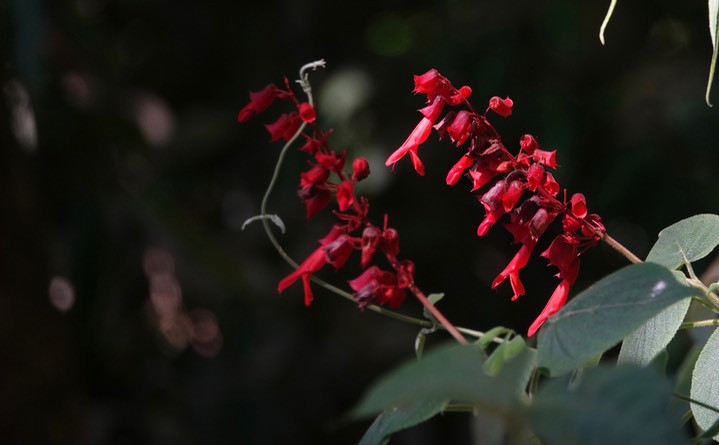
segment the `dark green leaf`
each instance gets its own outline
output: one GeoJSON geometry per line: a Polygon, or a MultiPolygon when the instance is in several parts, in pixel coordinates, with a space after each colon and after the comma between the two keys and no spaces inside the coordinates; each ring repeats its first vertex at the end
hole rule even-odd
{"type": "Polygon", "coordinates": [[[679,283],[671,272],[665,268],[655,264],[645,263],[628,266],[602,279],[577,296],[544,323],[538,338],[539,366],[545,368],[553,375],[563,374],[581,366],[599,354],[612,347],[666,307],[694,293],[693,289],[679,283]]]}
{"type": "Polygon", "coordinates": [[[359,445],[380,445],[384,443],[388,440],[388,436],[398,431],[414,426],[427,420],[439,413],[443,411],[447,404],[447,401],[436,401],[426,400],[399,408],[391,408],[381,413],[375,420],[360,441],[359,445]]]}
{"type": "Polygon", "coordinates": [[[680,221],[663,229],[658,235],[658,239],[648,254],[646,261],[660,264],[670,269],[676,269],[684,264],[685,259],[691,263],[708,255],[719,243],[719,215],[709,214],[699,214],[680,221]]]}
{"type": "Polygon", "coordinates": [[[482,369],[487,356],[477,345],[458,345],[454,344],[437,348],[425,354],[421,361],[413,360],[388,373],[372,386],[352,413],[353,417],[360,418],[393,407],[407,405],[425,400],[448,400],[480,406],[500,409],[516,405],[521,400],[535,361],[535,351],[525,347],[523,351],[505,364],[499,375],[490,377],[482,369]]]}
{"type": "Polygon", "coordinates": [[[566,379],[562,378],[547,382],[538,392],[528,410],[528,417],[531,427],[545,445],[609,444],[656,445],[687,444],[688,440],[683,436],[679,419],[667,416],[664,409],[671,396],[671,385],[668,379],[653,368],[599,365],[599,367],[586,370],[579,385],[568,390],[566,379]]]}
{"type": "MultiPolygon", "coordinates": [[[[718,366],[719,362],[719,328],[711,336],[701,351],[697,359],[692,376],[692,381],[690,395],[691,399],[713,407],[719,407],[719,386],[717,382],[719,378],[718,366]]],[[[706,408],[694,403],[690,403],[691,409],[697,424],[704,431],[709,430],[719,419],[719,411],[706,408]]],[[[716,435],[714,440],[719,440],[719,435],[716,435]]]]}

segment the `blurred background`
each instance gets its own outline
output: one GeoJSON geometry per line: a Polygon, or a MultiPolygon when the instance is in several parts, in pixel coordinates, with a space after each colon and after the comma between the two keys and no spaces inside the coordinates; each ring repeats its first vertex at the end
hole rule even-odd
{"type": "MultiPolygon", "coordinates": [[[[706,3],[659,0],[619,2],[602,47],[597,34],[609,2],[468,0],[355,2],[301,1],[234,2],[215,0],[7,0],[0,3],[3,98],[0,121],[0,442],[11,444],[350,444],[358,441],[371,421],[347,422],[344,417],[376,377],[412,356],[417,328],[365,311],[317,287],[314,305],[304,308],[300,284],[278,295],[275,284],[291,270],[272,248],[258,223],[239,230],[244,220],[256,214],[282,144],[271,142],[263,126],[283,111],[280,105],[240,126],[235,116],[253,91],[296,74],[302,64],[324,57],[328,68],[312,73],[321,127],[334,128],[333,145],[370,160],[372,174],[360,191],[370,198],[377,223],[385,212],[402,237],[400,257],[415,261],[418,285],[428,293],[446,292],[439,306],[455,324],[483,331],[499,324],[525,332],[556,284],[555,271],[537,257],[522,274],[528,295],[512,303],[508,284],[491,291],[489,284],[518,249],[499,225],[481,240],[474,233],[484,213],[465,182],[449,189],[443,177],[462,152],[434,136],[419,150],[428,172],[419,178],[404,159],[391,174],[382,163],[417,123],[423,98],[412,94],[412,76],[434,67],[459,85],[470,84],[477,109],[495,94],[515,101],[512,117],[491,119],[511,148],[524,132],[536,135],[544,149],[558,149],[557,180],[571,192],[585,193],[590,211],[601,214],[611,234],[643,257],[661,228],[696,213],[719,211],[718,161],[719,113],[703,103],[711,53],[706,3]]],[[[291,256],[303,259],[333,222],[326,214],[308,222],[296,193],[299,172],[306,168],[305,154],[291,151],[268,210],[283,218],[288,232],[279,238],[291,256]]],[[[394,444],[467,444],[475,437],[468,416],[449,414],[395,436],[394,444]]],[[[573,293],[627,262],[603,245],[583,255],[583,267],[573,293]]],[[[319,275],[340,287],[348,277],[328,268],[319,275]]],[[[408,300],[401,311],[419,316],[420,305],[408,300]]],[[[448,338],[436,333],[428,347],[448,338]]]]}

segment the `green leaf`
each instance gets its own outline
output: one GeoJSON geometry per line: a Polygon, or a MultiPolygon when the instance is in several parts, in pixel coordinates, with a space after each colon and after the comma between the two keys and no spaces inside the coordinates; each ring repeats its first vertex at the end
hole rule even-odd
{"type": "Polygon", "coordinates": [[[652,318],[624,340],[618,358],[618,364],[630,363],[645,366],[652,362],[657,356],[669,343],[675,335],[684,319],[691,302],[691,298],[686,298],[671,305],[652,318]]]}
{"type": "Polygon", "coordinates": [[[694,290],[679,283],[671,272],[662,266],[650,263],[645,263],[628,266],[602,279],[577,296],[546,321],[539,334],[538,344],[539,366],[544,368],[552,375],[563,374],[581,366],[599,354],[607,350],[636,330],[649,319],[670,305],[693,294],[694,290]]]}
{"type": "Polygon", "coordinates": [[[395,408],[389,409],[381,413],[371,425],[359,443],[359,445],[380,445],[387,442],[390,435],[398,431],[414,426],[427,420],[444,410],[448,401],[437,401],[425,400],[400,408],[395,408]]]}
{"type": "Polygon", "coordinates": [[[509,334],[513,334],[514,332],[513,330],[502,326],[497,326],[484,333],[476,342],[482,349],[486,349],[496,338],[502,335],[509,334]]]}
{"type": "Polygon", "coordinates": [[[713,47],[713,51],[710,66],[710,70],[707,88],[705,98],[707,105],[712,106],[710,100],[710,96],[715,70],[717,60],[717,56],[719,48],[719,42],[717,39],[719,36],[717,32],[719,24],[718,18],[719,18],[719,0],[708,0],[709,25],[710,35],[713,47]]]}
{"type": "Polygon", "coordinates": [[[483,368],[486,373],[491,376],[495,376],[499,374],[506,362],[509,361],[521,353],[526,349],[526,343],[522,337],[516,337],[511,340],[503,343],[496,348],[484,363],[483,368]]]}
{"type": "MultiPolygon", "coordinates": [[[[719,384],[717,384],[719,377],[717,366],[719,362],[719,329],[716,329],[704,346],[697,359],[692,376],[692,382],[690,394],[691,399],[713,407],[719,407],[719,384]]],[[[691,410],[698,426],[704,431],[709,430],[719,419],[719,412],[707,408],[691,402],[691,410]]],[[[719,435],[715,435],[714,439],[719,441],[719,435]]]]}
{"type": "MultiPolygon", "coordinates": [[[[434,293],[427,296],[428,301],[433,305],[434,305],[438,302],[443,298],[445,294],[443,293],[434,293]]],[[[432,321],[437,322],[437,321],[433,315],[426,309],[428,308],[424,308],[423,313],[424,317],[432,321]]]]}
{"type": "Polygon", "coordinates": [[[368,391],[352,413],[352,417],[359,418],[393,407],[402,406],[426,400],[447,400],[498,409],[517,405],[521,400],[535,362],[536,351],[525,347],[519,354],[505,364],[499,375],[490,377],[483,370],[483,365],[487,358],[486,354],[476,345],[453,345],[436,348],[426,353],[421,361],[414,360],[398,367],[377,381],[368,391]]]}
{"type": "Polygon", "coordinates": [[[528,419],[531,427],[545,445],[604,444],[662,445],[685,444],[689,442],[682,434],[680,419],[668,417],[664,409],[671,396],[672,388],[669,380],[655,369],[630,366],[601,366],[586,370],[579,385],[568,389],[565,378],[553,379],[541,387],[527,410],[528,419]]]}
{"type": "Polygon", "coordinates": [[[685,259],[691,263],[708,255],[719,243],[719,215],[711,214],[699,214],[680,221],[665,228],[659,233],[657,241],[649,252],[646,261],[660,264],[670,269],[677,269],[685,263],[685,259]]]}

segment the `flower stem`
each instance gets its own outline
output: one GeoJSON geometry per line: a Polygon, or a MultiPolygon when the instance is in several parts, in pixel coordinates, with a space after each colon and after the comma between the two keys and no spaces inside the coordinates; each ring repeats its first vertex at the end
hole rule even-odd
{"type": "Polygon", "coordinates": [[[442,313],[430,302],[421,290],[414,285],[409,287],[412,292],[422,304],[432,315],[459,343],[464,344],[468,343],[464,336],[460,333],[456,327],[446,319],[442,313]]]}
{"type": "Polygon", "coordinates": [[[602,237],[603,241],[621,254],[631,262],[635,264],[644,262],[632,252],[612,237],[605,233],[602,237]]]}

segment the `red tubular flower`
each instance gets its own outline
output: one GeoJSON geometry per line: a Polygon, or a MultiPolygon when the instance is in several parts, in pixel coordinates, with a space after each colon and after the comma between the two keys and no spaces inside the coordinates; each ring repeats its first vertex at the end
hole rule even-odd
{"type": "Polygon", "coordinates": [[[552,294],[544,308],[540,314],[530,326],[528,330],[528,336],[532,337],[546,320],[549,317],[558,311],[566,302],[571,284],[568,280],[562,280],[552,294]]]}
{"type": "Polygon", "coordinates": [[[340,269],[346,262],[354,249],[354,246],[351,238],[345,234],[341,234],[333,241],[327,244],[324,248],[327,261],[336,269],[340,269]]]}
{"type": "MultiPolygon", "coordinates": [[[[329,260],[325,247],[337,240],[344,232],[340,226],[335,225],[325,237],[320,240],[320,246],[307,257],[293,272],[278,283],[278,292],[282,292],[300,278],[303,280],[304,300],[306,306],[310,305],[314,298],[313,293],[310,287],[310,281],[311,275],[321,269],[329,260]]],[[[333,261],[337,262],[337,258],[333,261]]]]}
{"type": "Polygon", "coordinates": [[[515,300],[526,292],[519,276],[519,271],[527,264],[536,242],[532,243],[523,244],[509,263],[498,275],[493,281],[491,286],[493,289],[497,287],[508,277],[510,278],[510,282],[514,293],[512,299],[515,300]]]}
{"type": "Polygon", "coordinates": [[[336,191],[336,197],[340,211],[345,212],[350,206],[354,204],[355,200],[354,191],[354,183],[351,181],[345,179],[338,187],[336,191]]]}
{"type": "Polygon", "coordinates": [[[477,235],[481,236],[485,235],[491,226],[502,216],[506,213],[504,208],[503,199],[508,188],[508,183],[504,180],[499,180],[484,194],[480,197],[480,201],[484,207],[486,213],[485,217],[477,229],[477,235]]]}
{"type": "Polygon", "coordinates": [[[520,146],[523,151],[531,156],[535,150],[539,148],[539,145],[535,137],[530,134],[524,134],[520,140],[520,146]]]}
{"type": "Polygon", "coordinates": [[[573,215],[582,220],[587,214],[586,200],[583,194],[579,193],[575,193],[571,198],[570,202],[571,204],[571,210],[573,215]]]}
{"type": "Polygon", "coordinates": [[[533,157],[540,163],[551,168],[556,168],[558,164],[557,165],[556,158],[556,150],[550,151],[546,151],[538,148],[533,151],[533,157]]]}
{"type": "Polygon", "coordinates": [[[429,105],[419,110],[424,116],[403,144],[389,156],[385,163],[386,166],[394,168],[394,164],[407,154],[409,154],[415,169],[419,175],[423,176],[425,171],[422,163],[417,153],[419,145],[425,142],[431,132],[434,123],[441,113],[444,105],[443,97],[437,96],[429,105]]]}
{"type": "Polygon", "coordinates": [[[534,163],[528,168],[527,173],[527,187],[530,191],[534,192],[543,182],[545,170],[540,164],[534,163]]]}
{"type": "Polygon", "coordinates": [[[446,185],[455,185],[463,174],[465,170],[472,166],[475,163],[474,159],[466,155],[464,155],[450,170],[446,178],[446,185]]]}
{"type": "Polygon", "coordinates": [[[306,211],[306,217],[309,219],[317,213],[327,205],[331,198],[331,194],[327,189],[314,186],[307,186],[309,187],[304,187],[298,190],[298,195],[302,200],[305,205],[306,211]]]}
{"type": "Polygon", "coordinates": [[[389,156],[385,163],[386,166],[394,168],[394,165],[407,154],[409,154],[416,172],[420,175],[423,176],[425,172],[424,167],[417,153],[419,145],[426,141],[432,129],[432,123],[428,118],[423,118],[412,132],[404,143],[394,152],[389,156]]]}
{"type": "Polygon", "coordinates": [[[300,264],[298,268],[289,275],[280,281],[278,285],[278,292],[281,292],[294,283],[298,278],[302,278],[304,291],[304,301],[306,306],[310,305],[314,298],[312,291],[309,285],[311,274],[321,269],[327,261],[326,255],[322,246],[314,251],[300,264]]]}
{"type": "Polygon", "coordinates": [[[312,105],[306,102],[299,105],[299,113],[300,117],[304,122],[311,123],[316,120],[316,114],[314,109],[312,105]]]}
{"type": "Polygon", "coordinates": [[[434,92],[441,83],[444,77],[435,69],[431,69],[421,75],[414,75],[414,82],[415,86],[413,92],[416,93],[421,93],[428,94],[434,92]]]}
{"type": "Polygon", "coordinates": [[[275,141],[283,137],[287,142],[292,138],[299,128],[301,124],[299,113],[295,112],[287,114],[283,114],[274,122],[270,124],[266,124],[265,126],[271,135],[271,141],[275,141]]]}
{"type": "Polygon", "coordinates": [[[489,105],[489,109],[492,109],[494,112],[503,117],[507,117],[511,115],[512,111],[513,101],[508,97],[502,100],[499,96],[495,96],[490,99],[489,105]]]}
{"type": "Polygon", "coordinates": [[[243,123],[247,121],[255,114],[257,114],[265,110],[274,100],[278,95],[279,91],[274,84],[270,84],[258,92],[249,92],[250,101],[238,114],[237,118],[238,122],[243,123]]]}
{"type": "Polygon", "coordinates": [[[387,304],[393,309],[399,307],[406,298],[406,294],[404,289],[400,288],[397,281],[397,276],[393,273],[379,269],[376,265],[366,269],[358,278],[349,281],[350,286],[355,292],[354,297],[358,304],[362,309],[371,304],[387,304]]]}
{"type": "Polygon", "coordinates": [[[451,125],[446,129],[452,141],[458,146],[463,144],[469,136],[469,132],[472,122],[472,116],[467,110],[461,110],[456,115],[451,125]]]}

